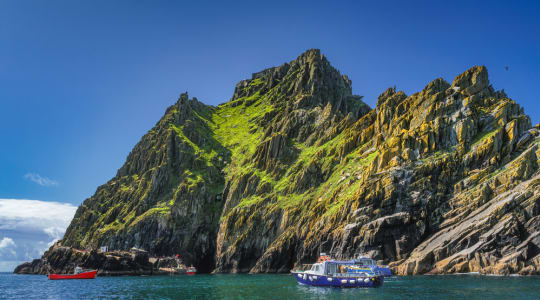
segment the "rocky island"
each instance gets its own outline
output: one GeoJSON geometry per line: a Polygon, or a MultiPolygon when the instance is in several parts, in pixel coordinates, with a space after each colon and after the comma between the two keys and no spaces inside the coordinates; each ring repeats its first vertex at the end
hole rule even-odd
{"type": "Polygon", "coordinates": [[[352,95],[350,78],[339,73],[318,50],[309,50],[291,62],[253,74],[251,78],[238,83],[230,100],[215,107],[207,105],[184,93],[133,149],[114,178],[103,185],[79,207],[63,238],[39,259],[18,267],[16,273],[64,272],[76,264],[109,272],[123,271],[127,274],[154,274],[151,258],[182,253],[186,265],[194,264],[201,272],[232,273],[240,272],[263,273],[286,272],[298,265],[311,262],[323,251],[337,258],[348,258],[363,254],[390,265],[396,274],[443,274],[465,272],[492,274],[540,274],[540,125],[533,126],[522,108],[503,91],[495,90],[489,82],[487,68],[477,65],[459,75],[450,83],[440,78],[431,81],[419,92],[409,95],[392,87],[381,93],[373,109],[364,103],[361,96],[352,95]],[[144,249],[147,253],[129,257],[98,254],[96,250],[103,246],[119,251],[127,251],[133,247],[144,249]]]}

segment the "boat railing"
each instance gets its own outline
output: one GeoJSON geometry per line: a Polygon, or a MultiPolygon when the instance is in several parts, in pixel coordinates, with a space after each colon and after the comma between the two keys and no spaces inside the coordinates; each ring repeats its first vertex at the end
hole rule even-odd
{"type": "Polygon", "coordinates": [[[334,273],[328,275],[334,277],[351,278],[355,278],[362,277],[362,278],[366,277],[370,277],[368,274],[364,273],[334,273]]]}

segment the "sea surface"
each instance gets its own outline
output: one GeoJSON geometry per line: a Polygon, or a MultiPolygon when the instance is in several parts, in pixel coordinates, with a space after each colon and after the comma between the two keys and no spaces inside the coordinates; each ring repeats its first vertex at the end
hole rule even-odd
{"type": "Polygon", "coordinates": [[[18,275],[7,273],[0,273],[0,299],[540,299],[540,277],[510,277],[467,275],[427,276],[396,277],[385,281],[382,287],[357,289],[322,288],[299,285],[291,275],[215,275],[130,277],[98,277],[93,280],[69,280],[49,281],[45,275],[18,275]]]}

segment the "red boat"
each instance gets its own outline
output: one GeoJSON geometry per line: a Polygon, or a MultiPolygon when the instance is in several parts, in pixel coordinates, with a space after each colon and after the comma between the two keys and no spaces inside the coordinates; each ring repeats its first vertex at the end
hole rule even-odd
{"type": "Polygon", "coordinates": [[[48,274],[48,278],[51,280],[72,279],[93,279],[96,277],[97,271],[98,270],[83,271],[79,268],[76,268],[74,274],[48,274]]]}
{"type": "Polygon", "coordinates": [[[192,266],[188,268],[186,272],[188,276],[189,275],[195,275],[197,270],[196,269],[196,268],[192,266]]]}

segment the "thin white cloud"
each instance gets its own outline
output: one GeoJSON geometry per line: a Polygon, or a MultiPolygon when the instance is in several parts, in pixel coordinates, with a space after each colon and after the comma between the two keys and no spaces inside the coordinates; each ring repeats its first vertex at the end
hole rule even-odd
{"type": "Polygon", "coordinates": [[[37,221],[40,228],[47,228],[40,226],[45,223],[50,225],[47,227],[68,225],[75,213],[76,207],[71,204],[67,203],[51,202],[47,201],[20,199],[0,199],[0,220],[4,219],[15,220],[15,221],[30,225],[37,221]]]}
{"type": "Polygon", "coordinates": [[[75,214],[76,207],[70,204],[35,200],[17,199],[0,199],[0,271],[13,271],[12,266],[27,261],[37,258],[55,242],[63,237],[66,229],[75,214]]]}
{"type": "Polygon", "coordinates": [[[63,235],[66,229],[66,227],[52,226],[54,227],[48,227],[43,230],[48,236],[54,239],[60,239],[63,235]]]}
{"type": "Polygon", "coordinates": [[[7,256],[16,257],[16,253],[15,249],[16,245],[12,238],[7,237],[3,237],[0,241],[0,256],[7,256]]]}
{"type": "Polygon", "coordinates": [[[37,173],[28,173],[24,175],[24,178],[38,184],[42,186],[48,187],[53,186],[57,186],[59,183],[56,181],[40,175],[37,173]]]}
{"type": "Polygon", "coordinates": [[[8,237],[4,237],[1,241],[0,239],[0,250],[3,249],[5,249],[12,246],[16,246],[16,245],[12,239],[8,237]]]}

